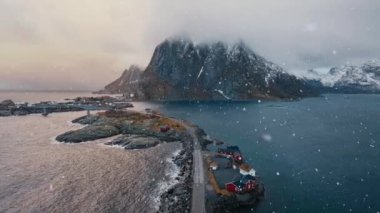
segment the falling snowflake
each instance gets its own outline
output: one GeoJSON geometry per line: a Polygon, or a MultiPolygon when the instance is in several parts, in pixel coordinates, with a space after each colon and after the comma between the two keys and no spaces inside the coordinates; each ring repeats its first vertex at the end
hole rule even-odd
{"type": "Polygon", "coordinates": [[[267,142],[270,142],[272,140],[272,136],[269,134],[263,134],[262,137],[263,140],[267,142]]]}

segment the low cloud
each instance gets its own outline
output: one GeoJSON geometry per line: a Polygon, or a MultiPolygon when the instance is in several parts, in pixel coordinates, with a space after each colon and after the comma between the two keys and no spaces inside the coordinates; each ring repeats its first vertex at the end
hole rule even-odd
{"type": "Polygon", "coordinates": [[[242,39],[258,53],[290,70],[302,71],[310,68],[336,66],[349,62],[360,63],[366,60],[379,57],[380,49],[378,20],[380,20],[380,2],[372,0],[337,0],[333,1],[323,0],[300,1],[296,0],[281,1],[275,0],[262,1],[240,0],[231,2],[215,0],[176,1],[162,0],[120,1],[98,0],[84,0],[79,2],[75,0],[59,1],[40,0],[36,1],[20,0],[2,0],[0,4],[0,80],[1,87],[32,89],[98,89],[119,76],[123,69],[134,63],[144,66],[148,63],[155,45],[168,37],[175,35],[186,35],[198,42],[217,40],[231,42],[242,39]]]}

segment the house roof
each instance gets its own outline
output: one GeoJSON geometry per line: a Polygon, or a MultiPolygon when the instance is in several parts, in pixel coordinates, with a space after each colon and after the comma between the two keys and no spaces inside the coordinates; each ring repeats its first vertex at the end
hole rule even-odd
{"type": "Polygon", "coordinates": [[[253,181],[256,179],[253,176],[249,175],[244,175],[241,179],[236,181],[232,182],[233,184],[240,188],[242,188],[246,185],[248,181],[253,181]]]}

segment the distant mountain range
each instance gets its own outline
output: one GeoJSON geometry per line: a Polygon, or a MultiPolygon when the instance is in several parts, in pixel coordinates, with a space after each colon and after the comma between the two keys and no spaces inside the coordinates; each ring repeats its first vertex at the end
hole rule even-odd
{"type": "Polygon", "coordinates": [[[263,99],[293,99],[311,96],[317,96],[322,93],[380,93],[380,60],[372,60],[360,66],[345,65],[341,67],[333,67],[327,74],[321,74],[314,70],[309,70],[306,77],[297,77],[284,71],[281,67],[265,59],[257,54],[241,41],[229,46],[222,42],[218,42],[203,44],[194,44],[191,40],[183,39],[167,39],[156,47],[150,62],[146,69],[142,69],[137,66],[133,65],[123,73],[121,77],[105,87],[100,93],[122,93],[134,100],[240,100],[263,99]]]}
{"type": "Polygon", "coordinates": [[[329,92],[346,93],[380,93],[380,59],[375,59],[367,62],[360,66],[349,65],[345,65],[340,67],[332,67],[327,74],[321,74],[314,70],[310,70],[307,74],[307,79],[317,81],[315,82],[320,82],[319,86],[321,90],[329,92]]]}
{"type": "Polygon", "coordinates": [[[284,71],[281,67],[269,61],[258,55],[245,44],[241,41],[230,46],[221,42],[195,45],[192,41],[183,39],[171,39],[163,42],[156,47],[150,62],[146,69],[141,69],[136,66],[132,66],[124,72],[120,78],[105,87],[100,93],[122,93],[136,100],[246,100],[262,98],[263,99],[291,99],[319,95],[319,92],[314,87],[309,85],[309,80],[301,79],[284,71]]]}

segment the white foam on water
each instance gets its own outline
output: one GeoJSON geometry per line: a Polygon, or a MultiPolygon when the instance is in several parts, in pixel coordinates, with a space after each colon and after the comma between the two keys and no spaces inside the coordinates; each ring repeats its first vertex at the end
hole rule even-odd
{"type": "Polygon", "coordinates": [[[102,146],[106,146],[110,148],[123,149],[124,151],[125,148],[123,146],[119,145],[110,145],[102,144],[102,146]]]}
{"type": "Polygon", "coordinates": [[[62,144],[62,143],[56,140],[56,136],[54,136],[49,139],[49,140],[51,144],[62,144]]]}
{"type": "Polygon", "coordinates": [[[180,171],[180,167],[175,164],[173,160],[173,157],[178,156],[182,149],[179,148],[172,153],[172,156],[168,157],[164,162],[168,165],[165,172],[165,176],[164,180],[160,181],[157,188],[153,194],[154,208],[158,211],[161,203],[160,200],[162,194],[169,190],[170,188],[179,183],[179,181],[175,179],[179,176],[180,171]]]}
{"type": "Polygon", "coordinates": [[[76,128],[74,129],[73,130],[82,128],[87,126],[88,125],[84,125],[79,123],[74,123],[70,120],[65,122],[67,123],[67,125],[72,128],[76,128]]]}

